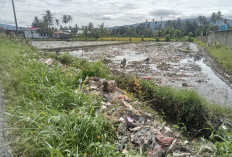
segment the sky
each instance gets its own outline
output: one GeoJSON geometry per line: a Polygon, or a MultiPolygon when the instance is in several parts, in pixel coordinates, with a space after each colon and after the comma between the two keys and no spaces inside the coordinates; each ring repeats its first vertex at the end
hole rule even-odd
{"type": "MultiPolygon", "coordinates": [[[[228,18],[232,19],[232,10],[231,8],[232,4],[232,0],[15,0],[15,7],[19,26],[24,27],[30,26],[33,20],[34,16],[41,18],[46,10],[50,10],[56,18],[61,19],[62,15],[71,15],[73,19],[71,25],[77,24],[78,26],[87,25],[90,21],[94,23],[94,25],[98,25],[102,23],[109,27],[113,26],[117,26],[133,24],[152,20],[153,19],[156,21],[160,20],[162,15],[163,20],[171,20],[179,18],[183,19],[187,18],[198,17],[199,15],[210,16],[212,12],[216,12],[220,10],[224,16],[224,18],[228,18]]],[[[0,0],[0,23],[14,25],[14,17],[11,0],[0,0]]]]}

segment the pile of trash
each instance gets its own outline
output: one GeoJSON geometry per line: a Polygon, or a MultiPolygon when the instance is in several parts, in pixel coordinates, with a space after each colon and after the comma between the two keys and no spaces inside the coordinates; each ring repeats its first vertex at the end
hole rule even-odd
{"type": "MultiPolygon", "coordinates": [[[[116,86],[116,82],[113,80],[109,81],[95,77],[87,77],[85,81],[86,84],[85,88],[88,88],[93,93],[99,96],[103,99],[101,110],[109,120],[113,121],[115,125],[115,129],[118,138],[116,142],[118,151],[120,151],[126,154],[129,150],[134,150],[141,153],[145,156],[154,157],[159,157],[169,155],[176,157],[182,157],[195,156],[200,153],[199,150],[196,151],[193,145],[188,141],[182,139],[180,134],[176,131],[174,131],[163,122],[158,121],[158,117],[141,109],[140,107],[142,103],[137,101],[133,102],[126,92],[123,91],[116,86]]],[[[213,150],[209,148],[208,152],[213,150]]]]}

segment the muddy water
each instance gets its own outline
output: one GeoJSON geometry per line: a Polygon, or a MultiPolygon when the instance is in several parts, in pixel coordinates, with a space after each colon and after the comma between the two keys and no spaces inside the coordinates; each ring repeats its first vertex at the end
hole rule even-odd
{"type": "Polygon", "coordinates": [[[210,101],[218,104],[232,106],[232,91],[231,87],[227,85],[224,81],[219,78],[208,65],[207,58],[204,58],[199,50],[197,45],[192,43],[143,43],[123,45],[111,46],[83,49],[75,51],[71,51],[70,54],[79,57],[87,59],[93,61],[104,57],[111,60],[112,62],[108,64],[111,69],[115,69],[131,74],[136,75],[140,77],[145,77],[149,76],[156,80],[155,83],[162,85],[169,85],[178,88],[188,89],[192,89],[196,91],[203,97],[210,101]],[[126,58],[127,62],[126,68],[122,69],[120,67],[120,63],[123,58],[126,58]],[[146,58],[150,58],[149,64],[144,63],[146,58]]]}

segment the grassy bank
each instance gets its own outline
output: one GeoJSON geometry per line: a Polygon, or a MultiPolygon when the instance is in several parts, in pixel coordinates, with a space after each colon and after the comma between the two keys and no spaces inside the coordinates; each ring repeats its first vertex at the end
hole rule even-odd
{"type": "Polygon", "coordinates": [[[223,46],[216,42],[216,43],[213,44],[215,45],[209,46],[206,45],[208,44],[200,42],[199,44],[205,47],[205,48],[214,59],[220,63],[225,70],[231,74],[232,74],[232,50],[223,46]]]}
{"type": "Polygon", "coordinates": [[[17,41],[11,41],[6,38],[1,36],[0,41],[0,68],[2,84],[8,101],[7,111],[9,116],[8,122],[11,128],[12,139],[10,142],[15,156],[92,156],[122,156],[115,150],[115,146],[112,144],[116,136],[112,124],[104,118],[103,114],[96,112],[101,104],[101,100],[95,96],[81,93],[82,82],[79,80],[87,75],[98,76],[105,76],[103,64],[99,63],[85,63],[78,60],[71,60],[63,57],[61,62],[71,62],[81,69],[68,68],[55,64],[55,66],[50,67],[38,61],[43,55],[36,52],[34,48],[17,43],[17,41]]]}

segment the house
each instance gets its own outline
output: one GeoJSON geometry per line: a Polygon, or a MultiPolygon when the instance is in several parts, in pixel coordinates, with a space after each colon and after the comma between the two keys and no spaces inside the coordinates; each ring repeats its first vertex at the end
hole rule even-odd
{"type": "Polygon", "coordinates": [[[71,30],[61,30],[54,32],[53,35],[54,38],[65,39],[67,39],[71,37],[71,30]]]}
{"type": "Polygon", "coordinates": [[[36,27],[32,27],[30,28],[26,28],[24,29],[24,33],[26,38],[36,38],[40,39],[49,38],[50,37],[49,33],[40,31],[40,28],[36,27]]]}
{"type": "Polygon", "coordinates": [[[4,28],[0,27],[0,34],[1,34],[4,33],[2,34],[6,33],[6,30],[4,28]]]}
{"type": "Polygon", "coordinates": [[[80,36],[85,32],[82,30],[78,30],[76,34],[76,37],[80,36]]]}

